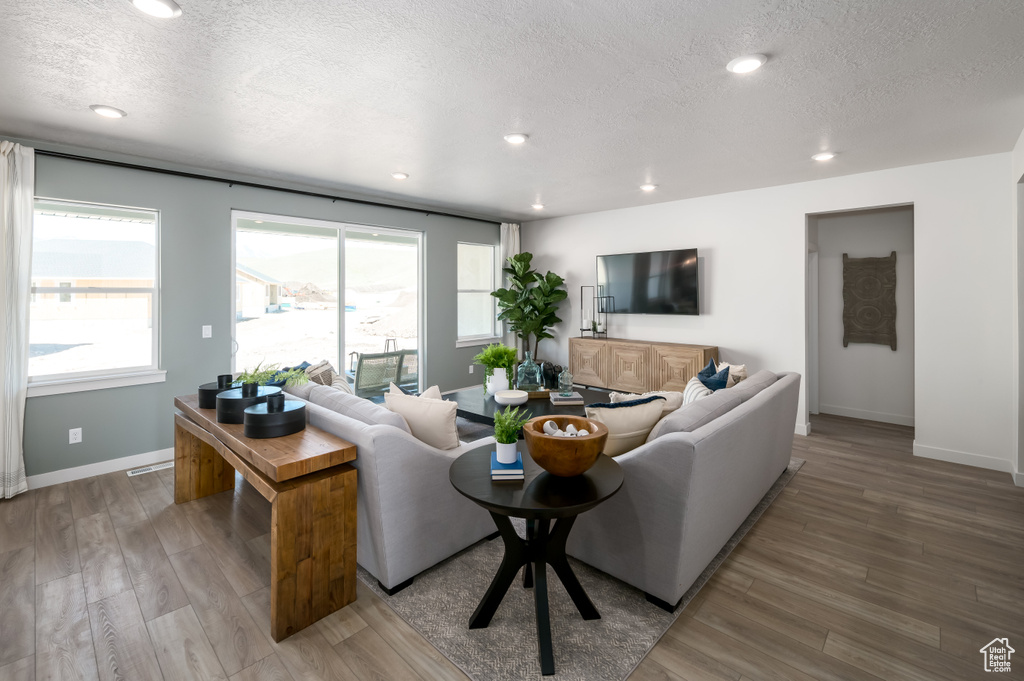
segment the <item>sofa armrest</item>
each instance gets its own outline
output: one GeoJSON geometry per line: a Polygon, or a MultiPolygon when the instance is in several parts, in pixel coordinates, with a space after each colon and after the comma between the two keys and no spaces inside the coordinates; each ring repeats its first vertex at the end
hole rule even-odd
{"type": "Polygon", "coordinates": [[[682,538],[686,503],[689,493],[695,456],[694,440],[691,433],[671,433],[615,458],[623,469],[624,484],[618,493],[594,509],[579,516],[567,543],[568,553],[661,598],[665,598],[657,586],[673,579],[679,559],[678,551],[682,538]]]}

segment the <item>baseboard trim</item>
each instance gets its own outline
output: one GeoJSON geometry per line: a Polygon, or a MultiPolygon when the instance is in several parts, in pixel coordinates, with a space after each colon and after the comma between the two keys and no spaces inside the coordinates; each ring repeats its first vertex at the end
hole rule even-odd
{"type": "Polygon", "coordinates": [[[799,424],[799,423],[795,425],[795,434],[803,436],[809,436],[811,433],[811,424],[809,421],[803,424],[799,424]]]}
{"type": "Polygon", "coordinates": [[[103,461],[31,476],[27,478],[29,489],[37,489],[113,472],[164,462],[174,458],[174,448],[168,448],[160,450],[103,461]]]}
{"type": "Polygon", "coordinates": [[[1014,475],[1014,482],[1016,486],[1020,487],[1024,487],[1024,472],[1015,472],[1014,475]]]}
{"type": "Polygon", "coordinates": [[[1014,474],[1012,462],[1007,459],[1003,459],[982,455],[946,449],[920,444],[915,440],[913,446],[913,454],[920,457],[983,468],[1014,474]]]}
{"type": "Polygon", "coordinates": [[[851,418],[881,422],[913,427],[915,423],[914,417],[888,413],[863,410],[832,405],[819,404],[819,412],[821,413],[851,418]]]}

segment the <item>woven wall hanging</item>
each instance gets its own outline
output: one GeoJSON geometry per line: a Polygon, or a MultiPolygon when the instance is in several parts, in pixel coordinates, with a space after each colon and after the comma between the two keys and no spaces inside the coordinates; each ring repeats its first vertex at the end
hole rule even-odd
{"type": "Polygon", "coordinates": [[[850,258],[847,253],[843,253],[843,321],[844,327],[843,346],[847,347],[849,343],[870,343],[890,346],[893,351],[897,350],[896,319],[896,252],[894,251],[887,257],[863,258],[850,258]]]}

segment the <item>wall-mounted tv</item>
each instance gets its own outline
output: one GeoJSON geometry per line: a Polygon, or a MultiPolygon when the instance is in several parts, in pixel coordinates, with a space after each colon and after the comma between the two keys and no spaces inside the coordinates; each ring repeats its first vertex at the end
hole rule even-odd
{"type": "Polygon", "coordinates": [[[612,297],[607,301],[606,310],[612,313],[683,315],[699,315],[697,248],[665,251],[603,255],[597,256],[597,295],[612,297]]]}

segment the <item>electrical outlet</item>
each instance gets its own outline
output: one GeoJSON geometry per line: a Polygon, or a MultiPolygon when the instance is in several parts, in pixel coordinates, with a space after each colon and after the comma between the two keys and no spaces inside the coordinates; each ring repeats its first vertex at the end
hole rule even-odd
{"type": "Polygon", "coordinates": [[[202,338],[207,339],[212,337],[212,325],[202,325],[202,338]]]}
{"type": "Polygon", "coordinates": [[[472,374],[474,373],[474,365],[470,364],[472,365],[469,365],[469,373],[472,374]]]}
{"type": "Polygon", "coordinates": [[[75,428],[69,429],[69,444],[81,443],[83,439],[82,427],[75,428]]]}

